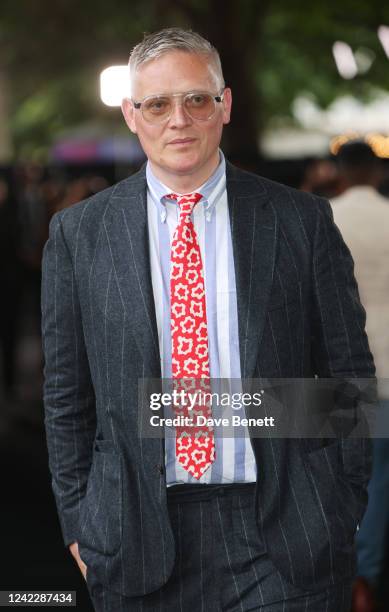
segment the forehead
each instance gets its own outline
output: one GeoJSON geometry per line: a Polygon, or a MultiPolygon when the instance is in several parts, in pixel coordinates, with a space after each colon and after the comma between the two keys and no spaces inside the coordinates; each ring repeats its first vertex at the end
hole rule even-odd
{"type": "Polygon", "coordinates": [[[134,74],[132,82],[132,95],[135,97],[143,97],[157,93],[175,93],[184,92],[192,90],[203,90],[216,91],[217,87],[217,80],[208,59],[205,57],[182,51],[168,52],[157,58],[148,61],[141,65],[134,74]]]}

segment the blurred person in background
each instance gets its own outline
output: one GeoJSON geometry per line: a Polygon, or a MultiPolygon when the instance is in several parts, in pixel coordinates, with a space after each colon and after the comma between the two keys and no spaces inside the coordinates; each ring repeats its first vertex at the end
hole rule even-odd
{"type": "Polygon", "coordinates": [[[79,177],[68,182],[64,190],[64,194],[62,199],[58,200],[56,207],[51,212],[56,212],[65,209],[82,200],[87,198],[108,187],[108,182],[104,177],[97,175],[85,176],[79,177]]]}
{"type": "Polygon", "coordinates": [[[31,331],[40,334],[40,302],[41,268],[42,251],[47,236],[49,213],[43,187],[45,176],[45,170],[43,166],[34,162],[29,162],[17,169],[16,181],[19,216],[19,222],[21,230],[20,243],[20,256],[23,267],[23,292],[26,303],[25,312],[28,312],[32,324],[31,331]]]}
{"type": "MultiPolygon", "coordinates": [[[[338,152],[339,171],[344,190],[342,195],[332,200],[334,218],[353,257],[355,265],[355,273],[362,302],[366,310],[367,320],[366,327],[377,370],[378,386],[381,403],[380,410],[389,411],[389,233],[389,200],[381,195],[377,190],[381,179],[380,163],[369,145],[362,141],[354,141],[343,145],[338,152]]],[[[356,596],[363,598],[362,591],[369,589],[370,584],[378,594],[378,598],[383,599],[382,588],[388,577],[388,571],[385,565],[388,547],[389,525],[389,438],[374,439],[373,472],[369,487],[369,501],[366,513],[356,537],[358,554],[358,573],[361,578],[355,585],[356,596]]],[[[368,612],[371,608],[367,602],[355,612],[368,612]]]]}
{"type": "Polygon", "coordinates": [[[80,566],[97,612],[256,610],[267,612],[349,612],[355,568],[354,532],[366,506],[366,487],[370,473],[370,443],[365,438],[331,439],[266,439],[243,432],[231,441],[213,435],[155,438],[142,435],[140,388],[149,379],[207,377],[228,379],[330,377],[343,379],[346,373],[374,380],[374,364],[364,329],[365,315],[359,301],[350,254],[334,224],[329,202],[243,171],[228,163],[219,147],[224,125],[230,122],[232,92],[224,83],[219,55],[209,42],[192,31],[170,28],[147,36],[131,53],[132,98],[123,100],[123,113],[130,130],[137,134],[149,161],[137,174],[53,216],[43,258],[42,328],[45,357],[45,422],[52,482],[65,543],[80,566]],[[343,265],[332,266],[335,252],[343,265]],[[337,292],[338,284],[345,288],[342,297],[337,292]]]}
{"type": "Polygon", "coordinates": [[[48,235],[48,228],[49,222],[53,214],[62,208],[60,203],[64,200],[67,184],[65,178],[53,177],[49,177],[42,183],[41,190],[43,199],[45,203],[46,213],[46,218],[44,238],[44,242],[46,242],[48,235]]]}
{"type": "Polygon", "coordinates": [[[6,401],[11,401],[15,398],[16,388],[16,357],[18,322],[21,291],[20,233],[20,226],[18,220],[18,214],[17,203],[10,187],[9,178],[0,176],[0,285],[1,289],[0,312],[0,333],[3,395],[6,401]]]}
{"type": "Polygon", "coordinates": [[[313,159],[308,161],[304,170],[302,179],[299,186],[300,189],[321,196],[328,198],[331,198],[339,194],[340,189],[339,182],[339,178],[336,166],[333,160],[321,159],[313,159]]]}

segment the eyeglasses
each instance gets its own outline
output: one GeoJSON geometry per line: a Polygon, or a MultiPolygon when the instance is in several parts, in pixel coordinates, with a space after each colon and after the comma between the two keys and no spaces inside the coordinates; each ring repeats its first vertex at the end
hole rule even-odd
{"type": "Polygon", "coordinates": [[[224,95],[224,88],[220,94],[215,96],[208,92],[200,92],[194,91],[185,93],[167,94],[162,94],[149,96],[138,102],[132,101],[135,109],[140,109],[143,117],[146,122],[155,125],[167,122],[170,118],[174,105],[173,98],[179,98],[182,105],[186,113],[193,119],[197,121],[206,121],[212,118],[216,110],[216,104],[222,102],[224,95]]]}

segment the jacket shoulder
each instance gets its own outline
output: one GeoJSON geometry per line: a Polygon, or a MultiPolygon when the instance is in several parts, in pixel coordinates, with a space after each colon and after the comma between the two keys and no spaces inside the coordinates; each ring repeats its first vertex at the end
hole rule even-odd
{"type": "Polygon", "coordinates": [[[123,196],[139,193],[145,184],[143,168],[142,170],[101,191],[54,214],[51,221],[51,225],[62,224],[63,231],[67,240],[71,241],[74,236],[79,233],[81,226],[88,229],[88,234],[92,235],[97,232],[109,207],[111,200],[117,196],[123,196]]]}
{"type": "Polygon", "coordinates": [[[304,244],[310,248],[314,241],[318,231],[321,231],[322,223],[328,227],[334,226],[332,209],[328,200],[322,197],[263,178],[264,177],[258,177],[268,192],[273,205],[282,227],[282,230],[291,240],[293,236],[297,244],[304,244]]]}
{"type": "Polygon", "coordinates": [[[306,192],[300,190],[251,172],[240,169],[230,165],[230,176],[233,181],[241,181],[251,188],[252,191],[256,191],[264,196],[267,196],[269,201],[278,210],[285,212],[292,209],[305,215],[314,212],[320,209],[330,213],[331,209],[329,202],[325,198],[306,192]]]}
{"type": "Polygon", "coordinates": [[[295,245],[296,249],[311,249],[319,228],[321,219],[325,218],[327,224],[332,225],[333,221],[332,209],[328,201],[324,198],[294,188],[253,173],[241,170],[229,164],[227,176],[234,194],[244,198],[245,196],[257,202],[258,208],[267,208],[272,210],[282,233],[289,243],[295,245]]]}

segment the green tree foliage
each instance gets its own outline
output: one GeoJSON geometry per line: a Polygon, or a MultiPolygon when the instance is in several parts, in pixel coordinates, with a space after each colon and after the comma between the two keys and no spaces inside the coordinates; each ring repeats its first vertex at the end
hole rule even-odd
{"type": "Polygon", "coordinates": [[[172,0],[168,3],[155,0],[115,0],[109,4],[98,0],[40,0],[36,3],[29,0],[3,0],[0,15],[0,68],[6,71],[11,88],[10,124],[17,151],[28,150],[29,146],[45,149],[56,134],[68,127],[94,120],[116,130],[123,126],[120,111],[102,106],[98,93],[98,74],[108,65],[126,63],[131,47],[141,39],[143,32],[174,25],[194,28],[211,39],[221,52],[226,80],[233,90],[233,121],[227,132],[226,148],[231,152],[250,156],[256,154],[258,134],[273,118],[290,116],[292,101],[298,93],[309,92],[320,105],[325,107],[338,95],[346,92],[365,98],[374,86],[389,87],[389,64],[377,37],[377,26],[389,23],[389,5],[377,0],[349,0],[315,3],[304,0],[187,0],[172,0]],[[363,47],[372,51],[376,57],[369,72],[346,82],[338,76],[330,48],[335,40],[345,40],[355,49],[363,47]]]}

